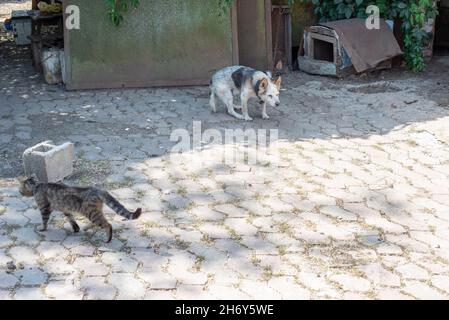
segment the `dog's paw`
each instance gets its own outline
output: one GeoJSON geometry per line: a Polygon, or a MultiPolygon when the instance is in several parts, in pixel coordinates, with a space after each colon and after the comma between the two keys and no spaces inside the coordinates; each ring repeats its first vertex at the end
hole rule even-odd
{"type": "Polygon", "coordinates": [[[252,118],[248,116],[244,116],[244,120],[247,121],[252,121],[253,119],[252,118]]]}
{"type": "Polygon", "coordinates": [[[229,114],[238,119],[242,120],[244,119],[243,115],[240,114],[235,112],[230,112],[229,114]]]}
{"type": "Polygon", "coordinates": [[[263,114],[262,117],[264,119],[270,119],[270,118],[267,114],[263,114]]]}

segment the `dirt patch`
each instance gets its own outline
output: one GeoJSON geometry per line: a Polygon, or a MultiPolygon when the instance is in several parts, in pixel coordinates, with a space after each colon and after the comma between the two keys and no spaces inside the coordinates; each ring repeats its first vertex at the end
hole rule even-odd
{"type": "Polygon", "coordinates": [[[105,160],[101,161],[86,161],[81,158],[77,158],[74,162],[74,174],[66,180],[70,183],[77,184],[84,186],[89,186],[96,185],[100,186],[111,172],[111,166],[109,162],[105,160]]]}
{"type": "Polygon", "coordinates": [[[390,83],[381,83],[377,84],[373,84],[356,87],[348,88],[348,91],[355,93],[370,94],[377,94],[382,93],[397,92],[401,91],[401,89],[395,86],[390,83]]]}

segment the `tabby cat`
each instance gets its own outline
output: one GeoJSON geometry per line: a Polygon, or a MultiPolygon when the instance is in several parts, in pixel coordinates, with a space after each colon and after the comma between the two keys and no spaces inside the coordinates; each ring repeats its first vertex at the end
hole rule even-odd
{"type": "Polygon", "coordinates": [[[108,192],[92,187],[88,188],[72,187],[63,184],[47,183],[39,183],[34,177],[19,179],[20,186],[19,190],[22,196],[30,197],[34,197],[42,216],[43,224],[39,231],[46,231],[49,218],[52,211],[55,210],[61,211],[68,219],[75,233],[79,232],[80,229],[72,214],[76,212],[83,214],[92,223],[82,230],[86,231],[96,226],[102,227],[107,232],[107,242],[110,242],[112,238],[112,226],[106,219],[103,213],[103,205],[104,203],[118,214],[123,217],[129,220],[133,220],[138,219],[142,212],[141,207],[134,212],[129,211],[113,197],[108,192]]]}

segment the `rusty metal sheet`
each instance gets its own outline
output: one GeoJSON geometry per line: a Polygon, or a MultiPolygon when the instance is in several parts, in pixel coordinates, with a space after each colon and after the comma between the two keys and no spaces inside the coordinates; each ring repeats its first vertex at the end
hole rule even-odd
{"type": "Polygon", "coordinates": [[[339,37],[341,44],[346,50],[355,68],[358,73],[374,68],[380,63],[384,61],[395,57],[402,54],[402,52],[394,36],[393,32],[385,21],[381,19],[380,29],[371,29],[366,28],[365,19],[353,19],[334,21],[320,24],[335,30],[339,37]]]}

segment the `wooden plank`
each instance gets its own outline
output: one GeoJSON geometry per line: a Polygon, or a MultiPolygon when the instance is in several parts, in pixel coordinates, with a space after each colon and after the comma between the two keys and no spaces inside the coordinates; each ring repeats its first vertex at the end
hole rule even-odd
{"type": "Polygon", "coordinates": [[[331,29],[326,27],[320,26],[311,26],[310,28],[309,26],[309,31],[312,32],[317,33],[328,36],[334,37],[335,35],[335,34],[334,30],[331,29]]]}
{"type": "Polygon", "coordinates": [[[298,60],[299,69],[304,72],[316,75],[335,76],[337,76],[337,67],[334,63],[330,62],[311,59],[308,57],[299,57],[298,60]]]}

